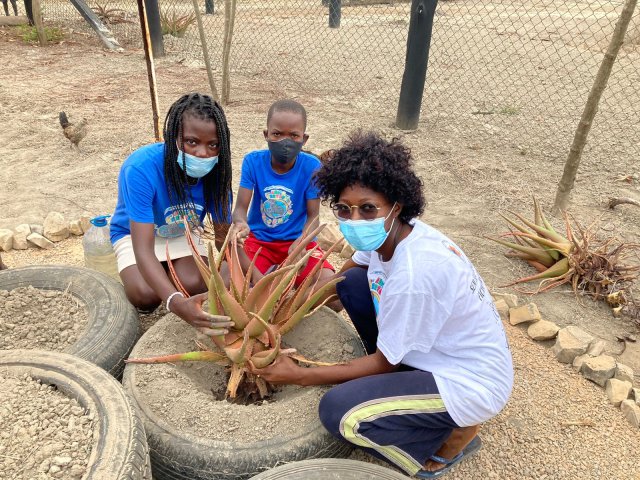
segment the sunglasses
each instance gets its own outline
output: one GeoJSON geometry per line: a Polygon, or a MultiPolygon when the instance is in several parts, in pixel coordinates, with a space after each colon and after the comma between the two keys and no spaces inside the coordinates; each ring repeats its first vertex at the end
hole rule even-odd
{"type": "Polygon", "coordinates": [[[365,203],[361,205],[348,205],[344,203],[336,203],[331,206],[331,208],[335,216],[339,220],[348,220],[352,218],[353,208],[358,210],[359,217],[365,220],[373,220],[377,218],[379,210],[382,208],[370,203],[365,203]]]}

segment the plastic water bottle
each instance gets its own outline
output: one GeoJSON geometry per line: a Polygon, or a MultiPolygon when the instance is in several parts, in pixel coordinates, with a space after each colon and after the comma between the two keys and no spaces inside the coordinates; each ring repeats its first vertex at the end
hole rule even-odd
{"type": "Polygon", "coordinates": [[[83,245],[85,264],[86,267],[105,273],[120,282],[115,254],[110,239],[110,233],[107,219],[110,215],[93,217],[90,221],[92,225],[84,235],[83,240],[83,245]]]}

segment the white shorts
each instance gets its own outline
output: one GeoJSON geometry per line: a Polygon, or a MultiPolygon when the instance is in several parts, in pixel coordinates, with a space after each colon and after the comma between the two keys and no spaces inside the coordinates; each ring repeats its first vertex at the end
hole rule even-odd
{"type": "MultiPolygon", "coordinates": [[[[172,260],[193,255],[190,249],[185,236],[171,238],[157,237],[156,235],[154,248],[156,257],[161,262],[167,261],[166,250],[167,241],[169,244],[169,255],[172,260]]],[[[131,236],[127,235],[118,240],[114,245],[115,254],[117,261],[119,273],[126,268],[137,263],[134,253],[131,236]]],[[[207,256],[207,241],[194,236],[193,238],[201,255],[207,256]]]]}

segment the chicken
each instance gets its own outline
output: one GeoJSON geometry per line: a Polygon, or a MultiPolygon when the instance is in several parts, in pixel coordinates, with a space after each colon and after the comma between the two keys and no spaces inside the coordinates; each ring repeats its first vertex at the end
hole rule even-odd
{"type": "Polygon", "coordinates": [[[87,122],[84,118],[76,124],[69,122],[68,117],[64,111],[59,113],[59,120],[61,125],[63,129],[64,136],[77,148],[81,140],[86,136],[87,132],[87,122]]]}

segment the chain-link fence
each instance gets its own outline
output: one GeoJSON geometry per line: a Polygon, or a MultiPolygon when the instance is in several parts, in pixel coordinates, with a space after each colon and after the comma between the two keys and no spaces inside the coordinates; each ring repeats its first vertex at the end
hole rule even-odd
{"type": "MultiPolygon", "coordinates": [[[[436,10],[423,108],[423,118],[436,123],[462,117],[479,119],[491,116],[491,128],[516,141],[523,150],[566,151],[624,2],[620,0],[587,0],[580,2],[565,0],[441,0],[436,10]]],[[[394,116],[403,72],[411,3],[377,0],[342,0],[340,28],[328,27],[329,6],[321,0],[237,0],[231,57],[231,98],[235,79],[245,76],[257,77],[277,85],[281,94],[298,93],[348,100],[349,104],[365,111],[384,111],[394,116]]],[[[640,149],[640,14],[637,10],[600,105],[589,146],[601,146],[601,151],[637,159],[640,149]]],[[[202,50],[190,0],[160,0],[161,15],[190,23],[182,36],[164,35],[166,54],[198,63],[202,58],[202,50]]],[[[131,0],[90,0],[91,7],[109,21],[114,34],[124,47],[141,45],[135,1],[131,0]]],[[[200,0],[211,63],[219,83],[222,59],[225,4],[219,0],[200,0]]],[[[88,28],[67,0],[43,0],[44,18],[78,28],[88,28]]]]}

